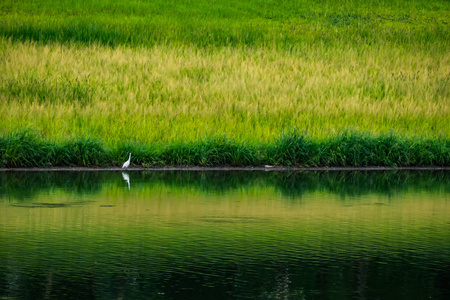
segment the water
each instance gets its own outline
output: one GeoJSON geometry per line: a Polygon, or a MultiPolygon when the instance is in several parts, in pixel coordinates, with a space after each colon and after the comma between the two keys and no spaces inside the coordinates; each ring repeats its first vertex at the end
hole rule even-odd
{"type": "Polygon", "coordinates": [[[284,172],[114,172],[0,172],[0,299],[450,299],[450,172],[284,172]]]}

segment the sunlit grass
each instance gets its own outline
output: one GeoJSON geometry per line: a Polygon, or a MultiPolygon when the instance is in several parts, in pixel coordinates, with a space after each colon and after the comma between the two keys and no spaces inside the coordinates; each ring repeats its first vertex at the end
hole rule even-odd
{"type": "Polygon", "coordinates": [[[25,0],[19,1],[5,0],[0,3],[0,35],[22,41],[38,41],[44,43],[54,42],[87,44],[98,43],[111,46],[126,45],[133,46],[176,45],[193,45],[201,47],[243,46],[258,47],[266,46],[288,48],[306,43],[317,43],[326,46],[348,43],[352,45],[386,43],[405,46],[412,49],[427,49],[429,41],[443,49],[443,43],[448,37],[449,3],[444,0],[424,1],[426,0],[370,1],[347,0],[325,1],[303,0],[284,1],[236,0],[218,0],[214,1],[202,0],[190,1],[168,0],[127,0],[123,1],[101,0],[81,0],[65,1],[51,0],[41,1],[25,0]]]}
{"type": "MultiPolygon", "coordinates": [[[[169,161],[173,164],[213,164],[251,165],[265,161],[265,154],[275,155],[268,160],[281,164],[343,165],[378,162],[364,153],[329,159],[308,156],[316,150],[302,147],[296,155],[276,153],[285,146],[284,133],[294,131],[312,144],[332,143],[325,150],[338,143],[348,130],[365,141],[393,135],[396,142],[415,139],[419,144],[433,141],[442,146],[438,152],[419,159],[399,158],[397,163],[388,157],[382,164],[425,164],[438,158],[439,164],[447,164],[447,142],[450,135],[450,93],[448,88],[450,79],[450,32],[447,21],[450,16],[450,7],[447,1],[400,1],[385,3],[377,1],[338,1],[327,3],[312,1],[193,1],[93,1],[75,0],[69,3],[58,1],[5,1],[0,4],[0,134],[4,141],[30,127],[47,146],[92,141],[103,151],[96,159],[86,162],[92,156],[65,158],[50,165],[101,165],[112,160],[108,155],[120,155],[132,148],[141,154],[143,164],[154,165],[169,161]],[[220,147],[206,151],[205,147],[216,147],[219,140],[234,149],[227,159],[217,159],[220,147]],[[170,159],[162,157],[157,153],[170,153],[170,159]],[[348,157],[360,157],[351,163],[348,157]]],[[[16,165],[4,157],[2,165],[16,165]]]]}
{"type": "Polygon", "coordinates": [[[308,48],[292,51],[259,49],[225,48],[203,51],[194,47],[174,47],[158,46],[148,49],[143,48],[73,47],[54,44],[15,43],[2,39],[3,60],[1,64],[0,100],[6,104],[0,107],[2,132],[7,132],[28,126],[38,129],[46,138],[58,140],[83,136],[96,137],[110,144],[126,141],[136,141],[145,143],[180,140],[192,141],[205,136],[220,134],[241,141],[261,142],[271,140],[283,131],[294,128],[311,136],[320,138],[327,137],[348,128],[376,133],[385,133],[393,130],[403,135],[436,137],[450,135],[450,105],[448,83],[450,54],[443,53],[431,56],[426,52],[400,49],[372,48],[360,52],[352,47],[333,49],[308,48]]]}

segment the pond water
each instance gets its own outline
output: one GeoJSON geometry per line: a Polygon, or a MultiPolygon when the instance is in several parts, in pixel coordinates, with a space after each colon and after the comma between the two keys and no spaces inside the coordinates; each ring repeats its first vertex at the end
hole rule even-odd
{"type": "Polygon", "coordinates": [[[305,172],[211,172],[189,171],[103,172],[4,172],[0,173],[0,299],[450,299],[450,171],[305,172]]]}

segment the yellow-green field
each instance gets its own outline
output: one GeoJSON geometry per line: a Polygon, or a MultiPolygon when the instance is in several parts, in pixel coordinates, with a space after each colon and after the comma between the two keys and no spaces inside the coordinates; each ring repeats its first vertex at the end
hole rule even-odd
{"type": "Polygon", "coordinates": [[[73,47],[57,44],[15,43],[2,39],[1,100],[8,105],[0,107],[2,117],[0,127],[8,132],[28,125],[36,128],[47,138],[59,140],[87,135],[100,138],[108,143],[129,140],[144,142],[183,140],[192,141],[207,135],[219,133],[238,140],[265,141],[278,137],[283,130],[295,128],[313,137],[326,137],[347,128],[378,133],[393,130],[403,134],[423,137],[450,136],[450,102],[448,85],[450,68],[450,52],[433,55],[425,51],[411,51],[378,47],[364,50],[348,47],[340,49],[300,48],[294,51],[233,48],[229,47],[205,51],[194,47],[177,47],[157,46],[150,48],[112,48],[103,46],[73,47]]]}
{"type": "MultiPolygon", "coordinates": [[[[441,150],[428,155],[444,157],[439,164],[447,165],[450,160],[449,140],[450,134],[450,33],[445,16],[450,17],[450,5],[444,1],[418,2],[411,6],[405,1],[382,5],[375,0],[360,6],[357,0],[323,5],[310,1],[294,1],[277,7],[275,3],[252,1],[226,3],[222,1],[187,3],[161,3],[129,1],[119,5],[107,0],[94,3],[78,0],[73,5],[49,2],[37,7],[30,1],[20,5],[7,1],[0,6],[0,126],[2,165],[9,166],[28,165],[10,162],[16,147],[9,142],[20,132],[31,130],[44,143],[69,143],[78,139],[96,141],[120,161],[128,151],[136,152],[136,146],[157,144],[161,146],[187,144],[218,137],[239,145],[263,146],[272,143],[288,132],[295,132],[317,143],[325,143],[349,130],[360,135],[375,137],[393,135],[398,139],[437,141],[441,150]]],[[[168,160],[142,158],[140,164],[164,164],[168,160]]],[[[243,165],[248,164],[238,159],[230,164],[243,165]]],[[[189,164],[196,160],[184,159],[177,162],[189,164]]],[[[328,164],[326,159],[309,165],[328,164]]],[[[115,160],[106,159],[107,164],[116,164],[115,160]]],[[[432,161],[427,156],[419,161],[432,161]]],[[[71,161],[82,162],[79,156],[71,161]]]]}

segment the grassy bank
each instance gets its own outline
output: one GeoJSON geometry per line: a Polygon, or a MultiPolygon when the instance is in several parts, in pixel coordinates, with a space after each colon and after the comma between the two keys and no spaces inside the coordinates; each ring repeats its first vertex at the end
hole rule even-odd
{"type": "Polygon", "coordinates": [[[138,165],[258,165],[262,163],[294,165],[448,165],[448,140],[450,136],[450,94],[449,90],[450,6],[447,1],[401,1],[382,3],[378,1],[290,1],[281,3],[268,1],[91,1],[75,0],[69,3],[58,1],[3,1],[0,5],[0,133],[4,146],[29,127],[36,131],[39,147],[52,147],[65,155],[53,160],[13,163],[7,151],[1,153],[4,166],[97,165],[118,165],[124,152],[142,153],[138,165]],[[311,148],[301,162],[284,160],[273,149],[295,128],[311,148]],[[331,149],[348,135],[371,148],[353,156],[345,152],[344,158],[335,157],[331,149]],[[99,158],[92,160],[65,148],[74,148],[76,143],[97,144],[99,158]],[[388,148],[389,157],[382,153],[371,154],[376,147],[371,143],[381,143],[377,149],[382,149],[386,139],[412,152],[392,157],[397,148],[388,148]],[[224,145],[233,148],[231,158],[204,158],[205,146],[212,153],[224,145]],[[440,145],[437,151],[419,150],[436,147],[424,145],[440,145]]]}
{"type": "Polygon", "coordinates": [[[0,138],[0,167],[42,167],[65,166],[119,166],[126,160],[128,152],[132,152],[132,166],[150,167],[155,166],[259,166],[267,164],[275,165],[308,167],[315,166],[450,166],[450,139],[427,139],[405,138],[391,134],[383,135],[372,135],[346,131],[326,139],[319,140],[294,132],[286,132],[276,139],[265,143],[254,144],[238,142],[223,136],[207,137],[191,142],[181,142],[166,144],[160,143],[144,144],[127,142],[119,144],[113,149],[100,141],[88,138],[81,138],[59,142],[51,142],[30,130],[22,130],[0,138]]]}

